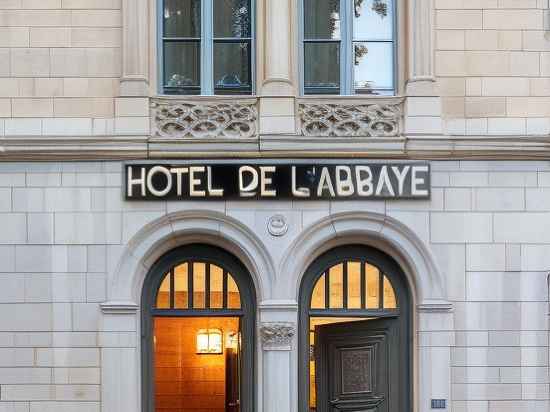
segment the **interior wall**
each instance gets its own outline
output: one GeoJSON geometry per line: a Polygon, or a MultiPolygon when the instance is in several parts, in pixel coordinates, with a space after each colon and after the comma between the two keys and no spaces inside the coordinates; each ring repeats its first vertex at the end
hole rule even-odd
{"type": "Polygon", "coordinates": [[[154,327],[155,385],[156,412],[225,412],[225,351],[226,339],[229,332],[239,332],[239,319],[235,317],[228,318],[202,317],[195,318],[156,318],[154,327]],[[199,330],[208,328],[222,329],[224,337],[224,354],[196,354],[196,335],[199,330]]]}

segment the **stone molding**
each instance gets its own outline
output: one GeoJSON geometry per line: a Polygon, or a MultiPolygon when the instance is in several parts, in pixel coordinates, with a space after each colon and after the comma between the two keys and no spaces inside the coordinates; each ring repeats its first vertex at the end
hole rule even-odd
{"type": "Polygon", "coordinates": [[[292,348],[293,339],[296,334],[296,324],[289,322],[265,322],[261,324],[260,331],[260,336],[263,349],[267,351],[290,351],[292,348]]]}
{"type": "Polygon", "coordinates": [[[335,100],[319,99],[317,100],[301,100],[298,105],[298,115],[300,123],[300,132],[302,136],[313,137],[396,137],[401,135],[403,114],[402,105],[402,99],[382,100],[375,99],[367,100],[354,99],[345,103],[335,100]]]}
{"type": "Polygon", "coordinates": [[[120,301],[122,302],[114,301],[100,303],[100,307],[103,314],[111,314],[115,315],[120,314],[135,314],[139,310],[139,306],[132,302],[128,302],[120,301]]]}
{"type": "Polygon", "coordinates": [[[199,100],[165,99],[159,98],[151,100],[151,111],[152,133],[153,138],[177,139],[238,138],[249,138],[257,136],[258,125],[258,118],[257,99],[225,99],[199,100]]]}
{"type": "Polygon", "coordinates": [[[120,84],[120,96],[147,96],[149,93],[149,59],[150,53],[149,8],[150,0],[122,0],[122,74],[120,84]]]}
{"type": "Polygon", "coordinates": [[[469,136],[465,137],[433,136],[406,136],[369,138],[371,137],[315,137],[288,135],[262,135],[251,138],[231,138],[179,139],[151,138],[147,136],[99,136],[95,137],[67,136],[20,136],[0,137],[0,161],[111,160],[175,158],[206,158],[210,159],[271,157],[280,158],[347,158],[351,154],[358,159],[370,159],[375,158],[413,160],[421,159],[430,160],[455,160],[464,159],[487,160],[535,160],[548,159],[550,155],[550,136],[469,136]]]}
{"type": "Polygon", "coordinates": [[[452,302],[446,301],[426,301],[417,305],[417,311],[423,313],[450,313],[454,311],[454,306],[452,302]]]}

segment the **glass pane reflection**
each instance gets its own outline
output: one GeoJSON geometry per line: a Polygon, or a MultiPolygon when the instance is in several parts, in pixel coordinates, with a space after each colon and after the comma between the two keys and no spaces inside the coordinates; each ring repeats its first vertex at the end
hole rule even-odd
{"type": "Polygon", "coordinates": [[[164,71],[165,87],[172,88],[190,89],[195,92],[200,89],[200,44],[197,42],[167,42],[164,46],[164,53],[165,59],[164,71]]]}
{"type": "Polygon", "coordinates": [[[304,0],[304,33],[305,39],[340,39],[340,0],[304,0]]]}
{"type": "Polygon", "coordinates": [[[354,42],[354,86],[357,93],[369,93],[376,94],[378,89],[386,89],[393,90],[394,79],[393,64],[393,55],[394,51],[392,42],[354,42]]]}
{"type": "Polygon", "coordinates": [[[250,0],[214,0],[214,37],[237,38],[250,37],[251,29],[250,0]]]}
{"type": "Polygon", "coordinates": [[[219,309],[223,308],[223,270],[219,267],[215,265],[210,265],[210,307],[215,309],[219,309]]]}
{"type": "Polygon", "coordinates": [[[164,0],[164,37],[187,37],[196,38],[201,37],[201,0],[164,0]]]}
{"type": "Polygon", "coordinates": [[[328,42],[326,43],[306,43],[304,46],[304,56],[305,60],[304,73],[305,90],[306,94],[338,94],[340,90],[340,71],[339,67],[340,63],[340,44],[337,42],[328,42]]]}
{"type": "Polygon", "coordinates": [[[185,263],[178,266],[174,269],[174,280],[175,296],[174,298],[175,308],[182,309],[188,308],[188,265],[189,264],[185,263]]]}
{"type": "Polygon", "coordinates": [[[157,308],[162,309],[170,308],[170,275],[169,273],[165,275],[163,280],[157,293],[157,297],[156,306],[157,308]]]}
{"type": "Polygon", "coordinates": [[[354,40],[386,40],[391,41],[393,37],[394,8],[392,0],[355,0],[353,28],[353,33],[354,40]]]}
{"type": "Polygon", "coordinates": [[[217,92],[230,91],[242,92],[251,90],[250,75],[250,57],[249,42],[214,42],[214,84],[217,92]]]}
{"type": "Polygon", "coordinates": [[[206,269],[206,265],[203,263],[193,263],[193,307],[196,309],[200,309],[205,308],[205,295],[206,287],[205,289],[206,269]]]}
{"type": "Polygon", "coordinates": [[[237,285],[233,277],[229,274],[226,276],[228,277],[227,282],[228,280],[227,289],[228,294],[227,301],[227,307],[230,309],[239,309],[241,306],[240,293],[237,285]]]}

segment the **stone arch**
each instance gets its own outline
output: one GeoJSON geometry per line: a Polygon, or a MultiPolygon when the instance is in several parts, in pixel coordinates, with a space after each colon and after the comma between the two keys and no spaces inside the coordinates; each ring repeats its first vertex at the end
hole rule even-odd
{"type": "Polygon", "coordinates": [[[124,249],[113,271],[109,276],[108,305],[120,306],[125,304],[135,306],[140,302],[142,286],[152,264],[167,252],[179,246],[194,243],[202,243],[214,245],[222,248],[231,253],[242,262],[252,277],[258,302],[269,298],[273,284],[274,265],[269,254],[261,240],[248,228],[236,220],[221,213],[209,211],[185,211],[168,214],[144,226],[138,233],[133,236],[124,249]]]}
{"type": "Polygon", "coordinates": [[[318,221],[305,229],[297,239],[289,246],[282,260],[278,271],[280,275],[277,281],[277,292],[283,295],[292,291],[284,288],[293,288],[298,294],[303,276],[310,264],[319,256],[325,252],[338,246],[353,244],[361,244],[374,247],[384,252],[394,259],[402,268],[411,291],[413,302],[419,305],[447,306],[446,282],[431,252],[420,238],[407,226],[395,219],[384,215],[368,212],[348,212],[328,216],[318,221]]]}

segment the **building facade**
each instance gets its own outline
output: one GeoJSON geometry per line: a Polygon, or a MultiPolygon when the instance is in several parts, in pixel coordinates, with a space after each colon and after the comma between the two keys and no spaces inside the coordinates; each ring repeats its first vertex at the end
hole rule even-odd
{"type": "Polygon", "coordinates": [[[550,410],[549,345],[550,197],[550,32],[547,0],[0,0],[0,412],[244,412],[367,411],[540,412],[550,410]]]}

